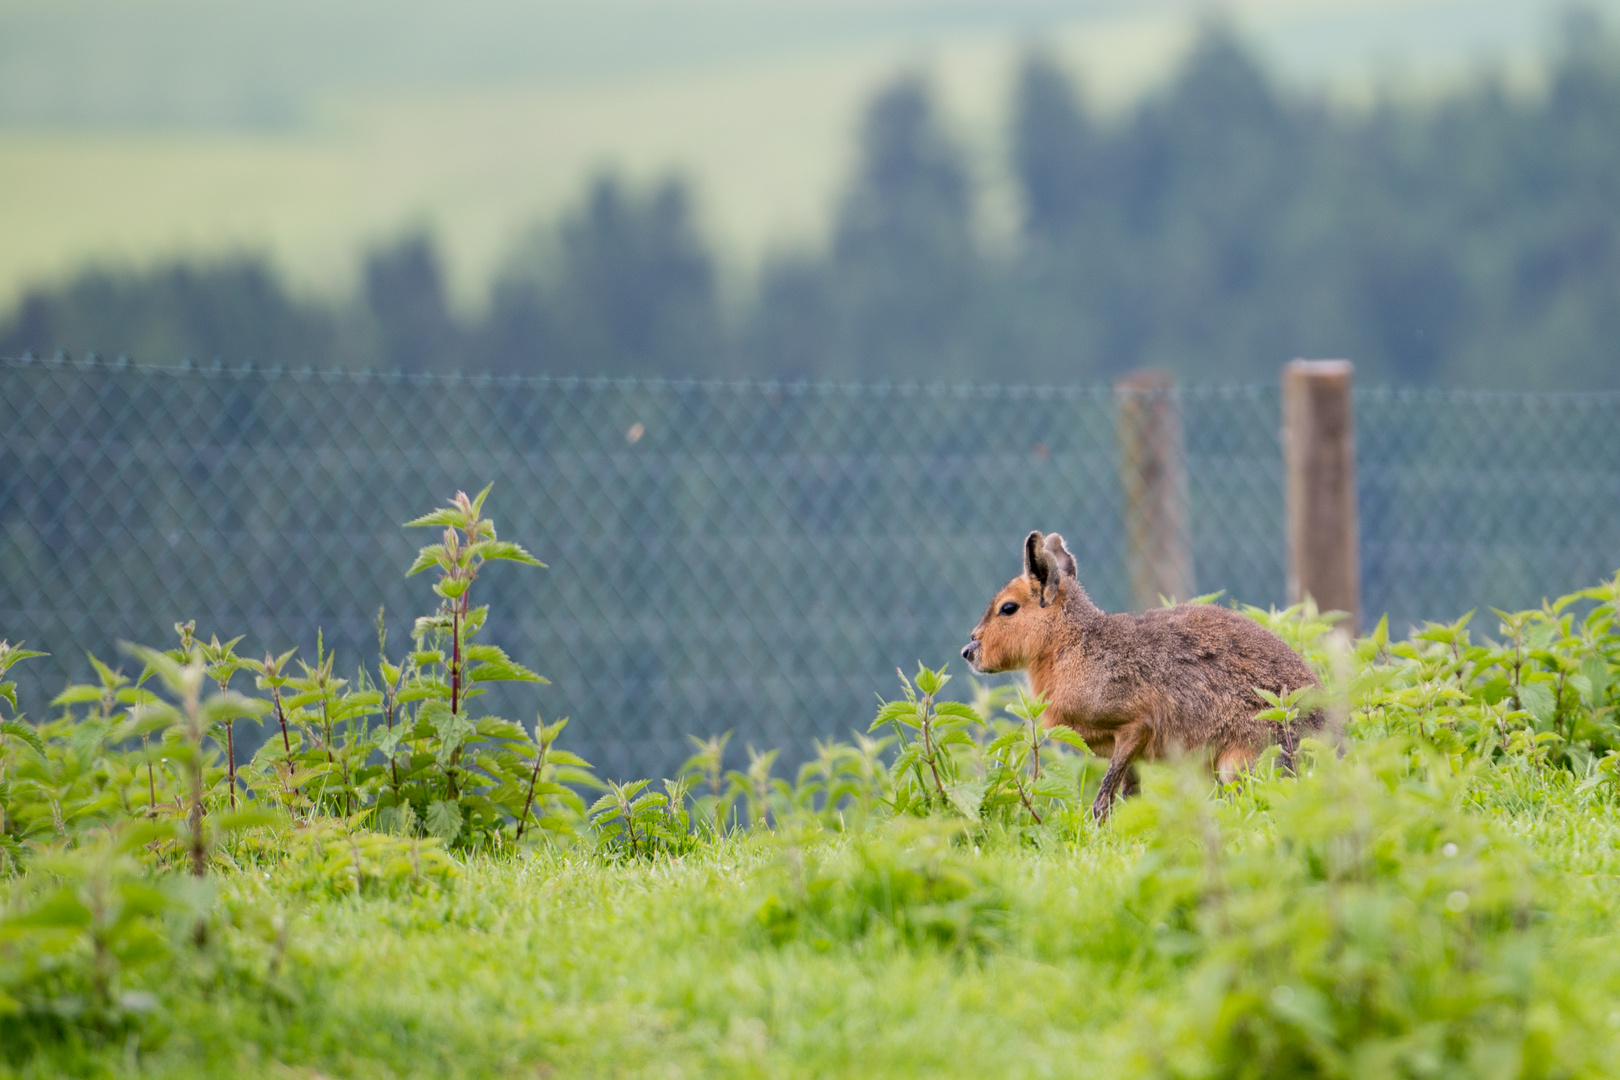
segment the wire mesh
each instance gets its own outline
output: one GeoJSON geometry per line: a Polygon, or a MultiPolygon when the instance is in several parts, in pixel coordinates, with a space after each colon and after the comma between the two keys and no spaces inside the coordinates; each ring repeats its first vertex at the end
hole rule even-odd
{"type": "MultiPolygon", "coordinates": [[[[379,606],[398,656],[413,618],[434,606],[426,578],[402,577],[416,547],[432,538],[399,527],[456,491],[495,483],[487,508],[504,537],[527,545],[550,569],[492,565],[474,588],[492,612],[486,635],[553,683],[492,696],[492,704],[516,719],[573,717],[566,743],[613,776],[669,774],[689,752],[685,737],[734,730],[736,746],[783,747],[791,760],[819,739],[863,729],[900,668],[952,659],[993,591],[1019,569],[1021,537],[1031,528],[1063,532],[1095,600],[1111,610],[1127,606],[1113,390],[1076,388],[828,386],[144,368],[68,361],[0,360],[0,634],[53,654],[18,671],[24,707],[37,716],[64,682],[87,674],[86,650],[114,660],[118,641],[169,642],[175,621],[196,618],[201,634],[243,635],[247,654],[298,647],[312,660],[317,628],[348,671],[376,657],[379,606]]],[[[1598,580],[1620,564],[1620,397],[1521,397],[1373,392],[1358,395],[1365,602],[1396,622],[1449,617],[1481,604],[1521,605],[1598,580]]],[[[1200,588],[1262,606],[1284,602],[1285,562],[1278,392],[1249,387],[1181,390],[1195,577],[1200,588]]]]}

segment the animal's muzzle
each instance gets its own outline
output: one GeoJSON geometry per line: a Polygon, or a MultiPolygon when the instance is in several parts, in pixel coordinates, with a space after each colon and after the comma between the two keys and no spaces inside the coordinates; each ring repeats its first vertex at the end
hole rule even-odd
{"type": "Polygon", "coordinates": [[[961,654],[964,660],[971,666],[976,668],[980,651],[980,644],[975,641],[971,641],[961,649],[961,654]]]}

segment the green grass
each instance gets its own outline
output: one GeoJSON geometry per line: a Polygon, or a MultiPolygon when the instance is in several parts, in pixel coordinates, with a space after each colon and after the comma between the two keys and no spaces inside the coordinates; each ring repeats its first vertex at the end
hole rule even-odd
{"type": "MultiPolygon", "coordinates": [[[[516,860],[470,857],[451,886],[398,896],[313,895],[294,866],[245,867],[219,876],[222,908],[246,913],[158,987],[166,1003],[150,1030],[168,1033],[136,1054],[132,1042],[54,1051],[21,1067],[25,1076],[71,1071],[161,1075],[533,1076],[538,1075],[1007,1076],[1168,1074],[1163,1058],[1208,1059],[1210,959],[1239,941],[1252,972],[1268,971],[1268,952],[1310,951],[1308,932],[1273,941],[1271,931],[1326,925],[1321,908],[1244,925],[1245,906],[1290,903],[1273,813],[1321,813],[1311,794],[1365,799],[1385,841],[1437,823],[1483,865],[1525,851],[1529,876],[1507,880],[1529,912],[1523,925],[1478,929],[1477,981],[1452,960],[1420,955],[1429,935],[1387,931],[1397,959],[1381,975],[1411,999],[1385,1003],[1414,1017],[1406,1041],[1453,1006],[1419,1003],[1426,978],[1453,977],[1473,995],[1519,976],[1526,986],[1506,989],[1524,1026],[1472,1067],[1435,1075],[1602,1075],[1616,1045],[1620,984],[1615,803],[1608,789],[1580,791],[1573,777],[1508,766],[1456,781],[1446,797],[1415,773],[1396,783],[1434,801],[1434,816],[1389,817],[1386,785],[1404,766],[1362,764],[1376,749],[1325,760],[1303,781],[1264,779],[1211,804],[1200,781],[1163,769],[1116,826],[1094,827],[1077,818],[1048,829],[964,839],[933,850],[992,900],[975,915],[985,934],[944,940],[911,936],[880,916],[861,929],[839,918],[874,900],[868,888],[930,844],[900,823],[860,836],[743,835],[684,858],[613,864],[583,853],[544,849],[516,860]],[[1174,877],[1186,834],[1175,815],[1207,812],[1223,834],[1229,926],[1166,932],[1153,895],[1174,877]],[[763,911],[834,881],[830,931],[775,940],[763,911]],[[1446,805],[1500,845],[1497,856],[1447,829],[1446,805]],[[265,974],[276,947],[254,920],[284,921],[285,948],[277,975],[265,974]],[[1539,1030],[1552,1068],[1543,1073],[1526,1058],[1539,1030]],[[1243,852],[1265,859],[1266,874],[1247,879],[1243,852]]],[[[1368,889],[1380,903],[1418,902],[1432,887],[1413,864],[1383,873],[1368,889]]],[[[1478,904],[1489,903],[1489,881],[1470,886],[1478,904]]]]}
{"type": "MultiPolygon", "coordinates": [[[[1527,612],[1499,614],[1497,640],[1477,640],[1466,619],[1390,642],[1385,624],[1350,644],[1308,602],[1279,613],[1244,609],[1301,651],[1326,681],[1320,694],[1282,697],[1260,716],[1286,724],[1319,707],[1330,725],[1300,749],[1297,775],[1279,775],[1274,752],[1225,789],[1194,759],[1143,768],[1143,791],[1101,825],[1089,813],[1100,769],[1039,727],[1040,703],[979,687],[972,704],[941,699],[942,675],[922,669],[855,746],[822,746],[795,779],[771,775],[774,753],[723,773],[723,738],[701,745],[678,783],[606,785],[556,743],[561,723],[534,731],[467,712],[480,683],[533,677],[479,636],[485,611],[468,600],[483,559],[532,560],[481,517],[486,488],[413,522],[447,530],[416,562],[440,573],[408,661],[347,682],[324,657],[293,678],[291,656],[248,663],[184,625],[172,652],[128,647],[144,669],[134,681],[98,663],[99,684],[68,688],[49,723],[0,718],[0,1071],[26,1076],[743,1076],[1566,1077],[1614,1075],[1620,1053],[1620,578],[1527,612]],[[257,715],[284,732],[228,774],[216,745],[232,719],[257,715]],[[226,689],[255,673],[256,698],[226,689]]],[[[0,699],[15,708],[13,667],[35,655],[0,641],[0,699]]]]}

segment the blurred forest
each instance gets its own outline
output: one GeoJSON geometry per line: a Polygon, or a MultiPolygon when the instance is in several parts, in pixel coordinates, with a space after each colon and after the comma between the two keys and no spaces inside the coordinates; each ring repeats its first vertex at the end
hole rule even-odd
{"type": "Polygon", "coordinates": [[[721,302],[715,254],[696,224],[693,191],[676,178],[643,189],[611,174],[596,177],[571,213],[532,229],[499,272],[482,316],[459,319],[448,303],[440,255],[430,234],[413,234],[365,255],[359,295],[326,303],[296,298],[265,262],[249,257],[128,272],[94,268],[61,287],[33,291],[0,320],[0,355],[100,352],[159,364],[191,359],[312,367],[799,380],[1087,383],[1150,364],[1197,382],[1268,381],[1290,356],[1352,357],[1366,383],[1571,390],[1620,387],[1620,53],[1593,17],[1572,16],[1539,91],[1512,91],[1490,73],[1436,101],[1393,100],[1355,113],[1280,87],[1232,31],[1211,23],[1171,80],[1124,115],[1104,123],[1082,98],[1070,72],[1037,51],[1023,62],[1005,140],[1024,216],[1016,244],[986,244],[976,223],[979,195],[966,153],[949,138],[925,79],[905,75],[872,99],[861,124],[859,153],[823,247],[768,259],[741,305],[721,302]]]}

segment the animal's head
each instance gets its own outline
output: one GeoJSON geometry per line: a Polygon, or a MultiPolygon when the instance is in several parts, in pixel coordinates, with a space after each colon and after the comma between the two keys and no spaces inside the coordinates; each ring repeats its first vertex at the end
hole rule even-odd
{"type": "Polygon", "coordinates": [[[1024,668],[1056,641],[1064,616],[1062,600],[1067,589],[1078,589],[1076,562],[1059,534],[1034,531],[1027,536],[1023,548],[1024,571],[994,596],[961,654],[974,671],[990,673],[1024,668]]]}

